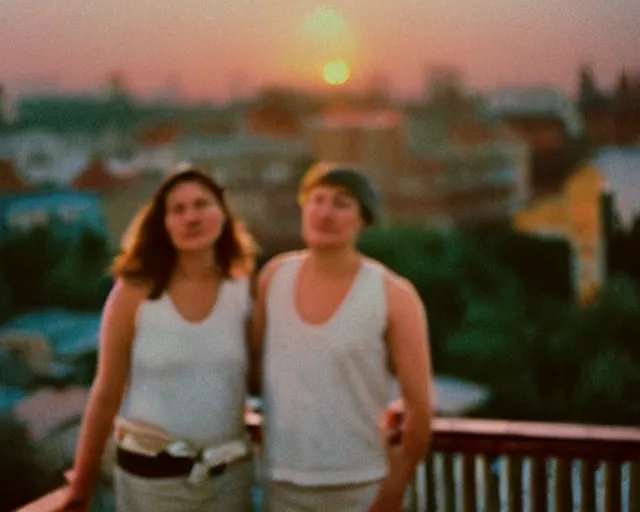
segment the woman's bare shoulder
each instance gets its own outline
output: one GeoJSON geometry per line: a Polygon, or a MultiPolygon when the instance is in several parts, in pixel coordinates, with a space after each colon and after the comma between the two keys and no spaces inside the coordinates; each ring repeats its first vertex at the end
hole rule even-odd
{"type": "Polygon", "coordinates": [[[119,278],[115,282],[107,300],[107,304],[116,307],[120,306],[127,307],[135,306],[136,307],[150,296],[152,286],[148,283],[119,278]]]}

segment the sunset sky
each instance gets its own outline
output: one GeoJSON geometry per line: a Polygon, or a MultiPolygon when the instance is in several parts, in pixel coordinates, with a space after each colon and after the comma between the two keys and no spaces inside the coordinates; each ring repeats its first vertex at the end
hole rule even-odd
{"type": "Polygon", "coordinates": [[[176,83],[185,98],[221,100],[250,93],[264,85],[321,86],[324,65],[335,59],[344,60],[351,69],[350,87],[359,87],[376,74],[385,74],[392,90],[402,96],[417,96],[423,89],[428,66],[448,64],[459,68],[469,86],[482,89],[531,83],[556,85],[571,93],[575,90],[579,63],[590,62],[601,85],[610,86],[621,67],[640,72],[640,3],[635,0],[409,0],[346,0],[322,2],[307,0],[184,0],[169,2],[154,0],[0,0],[0,80],[14,93],[25,84],[56,83],[61,89],[82,90],[104,84],[111,71],[121,72],[129,88],[136,94],[147,95],[167,83],[176,83]]]}

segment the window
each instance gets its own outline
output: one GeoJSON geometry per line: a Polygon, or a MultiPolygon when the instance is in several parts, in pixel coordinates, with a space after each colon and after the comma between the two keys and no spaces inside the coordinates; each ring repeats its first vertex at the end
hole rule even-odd
{"type": "Polygon", "coordinates": [[[49,220],[49,213],[44,210],[33,210],[29,211],[21,211],[8,215],[8,224],[10,228],[26,231],[34,228],[38,226],[46,225],[49,220]]]}
{"type": "Polygon", "coordinates": [[[57,213],[62,222],[66,224],[70,224],[76,221],[80,216],[82,212],[82,209],[76,206],[69,205],[65,205],[58,209],[57,213]]]}
{"type": "Polygon", "coordinates": [[[263,170],[262,175],[262,179],[264,183],[282,183],[286,182],[289,176],[289,166],[282,162],[272,162],[266,166],[263,170]]]}

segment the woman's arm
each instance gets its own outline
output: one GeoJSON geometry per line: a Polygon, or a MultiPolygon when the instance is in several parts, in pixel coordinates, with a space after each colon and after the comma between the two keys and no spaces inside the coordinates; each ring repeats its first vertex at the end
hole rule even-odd
{"type": "Polygon", "coordinates": [[[262,369],[263,341],[266,325],[266,306],[267,294],[269,283],[273,275],[286,255],[273,257],[262,269],[257,276],[254,292],[254,306],[252,312],[252,317],[249,330],[250,362],[250,374],[249,385],[250,393],[259,396],[261,393],[262,369]]]}
{"type": "MultiPolygon", "coordinates": [[[[135,316],[141,300],[147,295],[145,289],[118,280],[110,293],[104,306],[99,337],[99,349],[97,371],[89,396],[80,432],[68,498],[68,502],[80,503],[79,511],[88,506],[95,482],[101,467],[101,462],[106,443],[122,400],[128,377],[131,357],[132,342],[135,329],[135,316]]],[[[73,505],[69,508],[78,508],[73,505]]]]}
{"type": "Polygon", "coordinates": [[[413,286],[405,279],[392,275],[387,275],[386,291],[388,308],[388,323],[387,340],[391,358],[396,373],[404,403],[404,419],[400,444],[389,447],[389,473],[387,478],[382,482],[378,496],[369,512],[395,512],[401,510],[404,491],[413,477],[417,465],[424,457],[427,451],[431,436],[432,402],[431,397],[432,375],[425,308],[413,286]]]}

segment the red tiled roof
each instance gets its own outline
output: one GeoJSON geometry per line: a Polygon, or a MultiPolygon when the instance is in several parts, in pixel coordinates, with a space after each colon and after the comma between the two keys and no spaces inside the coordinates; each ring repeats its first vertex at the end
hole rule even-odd
{"type": "Polygon", "coordinates": [[[139,136],[140,144],[144,147],[152,147],[161,146],[173,142],[181,136],[182,132],[182,127],[176,123],[161,123],[155,125],[146,127],[141,131],[139,136]]]}
{"type": "Polygon", "coordinates": [[[434,176],[439,174],[443,171],[444,167],[443,163],[434,159],[421,158],[417,158],[409,156],[405,161],[404,173],[408,175],[421,176],[434,176]]]}
{"type": "Polygon", "coordinates": [[[138,182],[139,175],[119,176],[112,174],[101,160],[95,160],[90,162],[86,169],[77,176],[72,183],[72,188],[79,190],[88,190],[98,192],[106,192],[134,185],[138,182]]]}
{"type": "Polygon", "coordinates": [[[452,140],[458,143],[469,145],[481,144],[494,141],[500,138],[500,134],[496,130],[484,123],[476,122],[467,122],[455,125],[450,131],[450,136],[452,140]]]}
{"type": "Polygon", "coordinates": [[[298,115],[284,106],[273,104],[268,104],[257,108],[247,113],[245,117],[245,124],[247,131],[251,133],[281,137],[298,137],[302,135],[302,123],[298,115]]]}
{"type": "Polygon", "coordinates": [[[400,123],[402,118],[400,113],[391,109],[383,109],[368,111],[355,110],[336,107],[327,109],[313,120],[329,127],[383,127],[394,126],[400,123]]]}
{"type": "Polygon", "coordinates": [[[21,191],[29,189],[30,187],[17,173],[10,160],[0,159],[0,192],[10,192],[21,191]]]}

